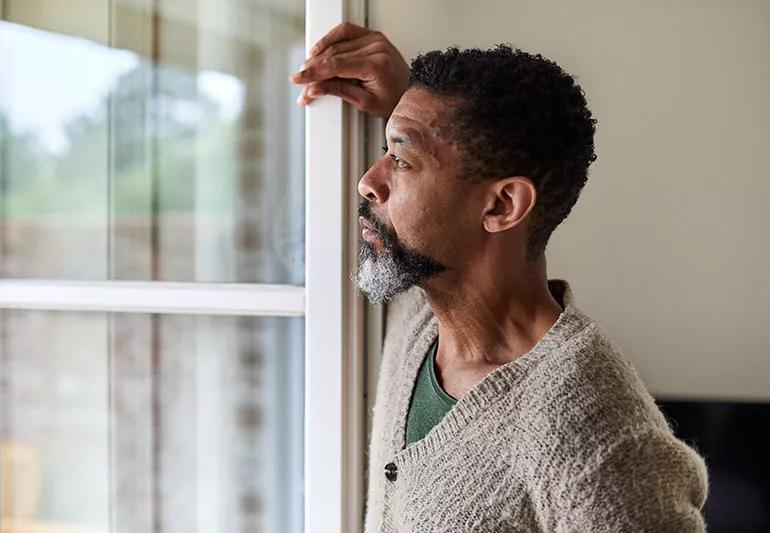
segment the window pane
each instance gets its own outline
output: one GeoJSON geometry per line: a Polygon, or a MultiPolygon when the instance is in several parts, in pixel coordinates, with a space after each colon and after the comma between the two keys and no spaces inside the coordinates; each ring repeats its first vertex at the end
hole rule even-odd
{"type": "Polygon", "coordinates": [[[299,92],[287,79],[304,57],[304,2],[300,0],[73,0],[62,10],[59,0],[3,0],[0,25],[0,277],[23,277],[284,283],[304,283],[304,113],[294,102],[299,92]]]}
{"type": "Polygon", "coordinates": [[[299,318],[272,318],[82,313],[47,311],[2,311],[0,346],[0,488],[0,521],[3,533],[36,531],[169,533],[300,532],[303,526],[303,320],[299,318]]]}

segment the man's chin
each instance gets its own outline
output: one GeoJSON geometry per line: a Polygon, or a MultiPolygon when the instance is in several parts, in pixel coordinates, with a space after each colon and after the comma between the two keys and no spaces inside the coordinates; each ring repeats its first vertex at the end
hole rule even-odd
{"type": "Polygon", "coordinates": [[[385,303],[391,300],[395,296],[408,289],[408,287],[398,291],[391,291],[387,293],[375,292],[368,291],[365,289],[359,287],[359,289],[367,298],[370,303],[374,305],[380,305],[385,303]]]}
{"type": "Polygon", "coordinates": [[[369,301],[373,304],[378,305],[386,302],[396,295],[410,288],[413,284],[406,281],[407,277],[401,275],[389,264],[382,264],[382,261],[369,258],[359,264],[358,268],[351,273],[351,279],[358,289],[365,294],[369,301]]]}
{"type": "Polygon", "coordinates": [[[367,297],[374,304],[380,304],[386,302],[396,295],[432,277],[445,269],[443,265],[432,259],[414,252],[406,251],[394,251],[388,246],[379,251],[366,241],[361,248],[358,266],[351,274],[351,280],[367,297]]]}

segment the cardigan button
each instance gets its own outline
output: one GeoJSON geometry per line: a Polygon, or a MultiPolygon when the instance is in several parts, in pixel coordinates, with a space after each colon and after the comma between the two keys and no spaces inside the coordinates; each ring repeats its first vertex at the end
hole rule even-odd
{"type": "Polygon", "coordinates": [[[390,481],[395,481],[397,477],[397,469],[398,471],[396,464],[392,463],[388,463],[385,467],[385,474],[386,478],[390,481]]]}

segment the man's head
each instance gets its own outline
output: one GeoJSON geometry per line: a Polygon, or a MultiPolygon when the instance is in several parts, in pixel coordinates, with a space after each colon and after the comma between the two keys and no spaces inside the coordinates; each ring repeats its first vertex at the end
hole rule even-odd
{"type": "Polygon", "coordinates": [[[538,264],[553,230],[567,217],[586,182],[588,166],[596,159],[593,140],[596,122],[588,110],[582,89],[555,62],[502,45],[489,50],[451,48],[422,54],[412,61],[409,87],[390,117],[386,126],[387,151],[359,181],[359,192],[365,199],[358,214],[373,228],[366,234],[354,279],[374,302],[381,302],[414,284],[420,285],[444,272],[458,279],[488,275],[492,264],[538,264]]]}

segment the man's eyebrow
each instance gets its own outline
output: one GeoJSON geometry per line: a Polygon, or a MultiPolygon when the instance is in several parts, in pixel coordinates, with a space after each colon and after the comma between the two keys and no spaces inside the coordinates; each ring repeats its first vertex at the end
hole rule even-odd
{"type": "Polygon", "coordinates": [[[411,136],[402,132],[390,135],[387,135],[387,139],[391,142],[395,144],[401,144],[407,146],[421,146],[420,139],[416,136],[411,136]]]}

